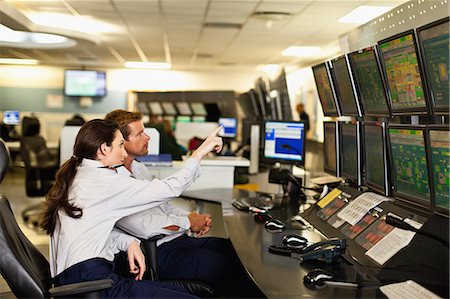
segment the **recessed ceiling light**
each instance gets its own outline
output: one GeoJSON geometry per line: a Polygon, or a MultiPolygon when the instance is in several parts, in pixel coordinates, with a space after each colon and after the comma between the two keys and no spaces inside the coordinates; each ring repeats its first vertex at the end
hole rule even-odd
{"type": "Polygon", "coordinates": [[[6,64],[25,65],[35,65],[39,63],[39,61],[34,59],[24,59],[6,58],[0,58],[0,64],[6,64]]]}
{"type": "Polygon", "coordinates": [[[379,6],[359,6],[344,16],[337,20],[340,23],[348,23],[363,24],[393,9],[393,7],[379,6]]]}
{"type": "Polygon", "coordinates": [[[133,68],[152,69],[171,69],[171,65],[170,63],[156,62],[145,62],[133,61],[129,61],[125,63],[125,67],[129,68],[133,68]]]}
{"type": "Polygon", "coordinates": [[[314,55],[320,52],[321,48],[319,47],[313,47],[291,46],[281,52],[282,56],[305,57],[309,57],[314,55]]]}

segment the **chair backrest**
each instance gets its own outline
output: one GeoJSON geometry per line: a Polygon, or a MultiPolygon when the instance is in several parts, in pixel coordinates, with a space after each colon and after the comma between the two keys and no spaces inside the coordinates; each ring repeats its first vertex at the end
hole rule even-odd
{"type": "Polygon", "coordinates": [[[23,233],[19,227],[16,221],[6,196],[0,194],[0,250],[1,254],[0,261],[0,272],[14,294],[17,298],[44,298],[48,297],[48,291],[51,286],[51,280],[49,264],[45,257],[39,251],[28,239],[23,233]]]}
{"type": "Polygon", "coordinates": [[[37,167],[41,164],[53,159],[51,154],[46,145],[45,139],[41,136],[26,136],[21,138],[21,150],[20,148],[21,155],[26,167],[37,167]]]}
{"type": "Polygon", "coordinates": [[[10,155],[8,147],[7,147],[5,142],[0,138],[0,184],[6,174],[10,161],[10,155]]]}
{"type": "Polygon", "coordinates": [[[40,123],[38,119],[39,118],[24,116],[22,120],[22,136],[34,136],[39,135],[40,131],[40,123]]]}

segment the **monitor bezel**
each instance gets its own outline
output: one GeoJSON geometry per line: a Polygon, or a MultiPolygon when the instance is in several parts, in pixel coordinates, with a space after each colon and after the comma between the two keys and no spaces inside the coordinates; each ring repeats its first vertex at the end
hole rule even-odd
{"type": "Polygon", "coordinates": [[[424,143],[428,146],[429,150],[426,152],[428,156],[427,157],[428,161],[429,183],[432,183],[432,188],[430,188],[430,190],[432,198],[432,211],[441,215],[448,217],[450,216],[450,209],[448,209],[441,207],[437,206],[435,200],[436,200],[435,195],[435,190],[433,173],[431,149],[431,140],[430,131],[450,131],[450,129],[448,125],[427,125],[426,128],[427,133],[426,138],[426,142],[424,143]]]}
{"type": "Polygon", "coordinates": [[[359,187],[362,183],[361,168],[362,170],[361,147],[361,126],[360,122],[352,123],[354,122],[345,122],[341,121],[343,122],[339,122],[339,154],[340,152],[339,160],[342,161],[340,171],[340,177],[351,181],[355,183],[359,187]],[[343,149],[343,144],[344,126],[348,125],[355,126],[356,130],[356,144],[357,150],[356,155],[357,153],[356,160],[357,158],[356,164],[357,168],[356,171],[356,175],[347,173],[344,172],[343,161],[344,150],[343,149]]]}
{"type": "Polygon", "coordinates": [[[294,121],[289,120],[285,121],[275,120],[265,120],[263,124],[263,128],[262,145],[261,144],[262,151],[261,162],[267,164],[278,163],[286,165],[292,165],[301,167],[305,165],[306,141],[305,123],[302,121],[294,121]],[[301,152],[302,157],[302,161],[292,159],[288,159],[269,157],[265,157],[266,135],[266,131],[267,123],[284,123],[303,124],[302,137],[303,142],[302,153],[301,152]]]}
{"type": "Polygon", "coordinates": [[[350,67],[348,56],[348,54],[344,54],[335,58],[330,61],[331,70],[333,83],[335,90],[336,101],[338,102],[340,109],[341,116],[349,116],[362,117],[363,113],[356,90],[355,85],[353,74],[350,67]],[[344,102],[340,93],[339,84],[340,80],[337,79],[337,75],[335,69],[335,63],[344,59],[344,61],[349,79],[353,96],[353,99],[356,110],[346,111],[345,107],[344,102]]]}
{"type": "Polygon", "coordinates": [[[87,97],[96,98],[106,97],[108,93],[107,88],[107,75],[106,71],[99,70],[83,69],[65,69],[64,72],[64,77],[63,90],[64,96],[69,97],[79,97],[79,98],[83,97],[87,97]],[[68,94],[67,91],[67,74],[72,71],[83,72],[94,72],[97,74],[103,74],[104,76],[104,82],[105,84],[101,94],[90,95],[72,94],[68,94]]]}
{"type": "Polygon", "coordinates": [[[387,130],[387,126],[385,122],[377,122],[363,122],[362,135],[364,151],[364,180],[363,184],[368,187],[372,190],[387,196],[391,196],[390,190],[391,186],[390,171],[390,160],[388,156],[387,130]],[[381,186],[368,180],[367,171],[367,160],[366,143],[365,139],[366,135],[366,128],[367,126],[375,127],[379,127],[381,131],[382,141],[383,159],[384,181],[384,186],[381,186]]]}
{"type": "Polygon", "coordinates": [[[378,54],[377,46],[372,46],[360,50],[354,51],[348,54],[352,72],[354,80],[354,84],[357,95],[358,93],[358,98],[361,105],[361,109],[364,115],[371,116],[390,116],[391,114],[386,85],[383,74],[381,69],[379,53],[378,54]],[[373,52],[375,57],[375,61],[382,85],[383,93],[385,97],[386,110],[376,111],[378,110],[369,110],[364,103],[364,101],[361,95],[361,87],[359,84],[358,77],[356,73],[355,67],[356,63],[354,59],[354,55],[355,55],[368,52],[373,52]]]}
{"type": "Polygon", "coordinates": [[[386,90],[388,97],[388,101],[391,113],[392,116],[413,115],[424,115],[431,114],[427,86],[426,81],[424,77],[424,73],[422,61],[419,51],[418,47],[416,34],[414,28],[409,30],[405,31],[381,40],[377,42],[377,46],[376,48],[378,52],[383,78],[384,76],[386,90]],[[391,92],[389,86],[389,81],[387,77],[386,66],[385,60],[383,54],[381,47],[381,44],[406,36],[411,34],[412,37],[414,49],[416,53],[416,56],[418,63],[419,74],[422,82],[422,87],[424,94],[425,107],[407,108],[394,108],[391,92]]]}
{"type": "Polygon", "coordinates": [[[391,192],[392,196],[397,200],[406,204],[413,207],[420,208],[426,208],[428,212],[432,211],[432,197],[430,185],[430,177],[428,153],[429,150],[426,143],[427,135],[426,125],[395,124],[388,124],[387,129],[387,136],[386,140],[388,141],[388,153],[390,160],[391,186],[391,192]],[[409,194],[404,193],[396,191],[395,174],[395,164],[393,160],[392,145],[389,129],[417,130],[423,130],[423,139],[425,151],[425,155],[427,164],[428,180],[428,184],[430,192],[430,197],[427,203],[422,199],[409,194]]]}
{"type": "Polygon", "coordinates": [[[433,91],[431,87],[431,79],[428,74],[430,73],[428,64],[424,62],[426,62],[423,41],[420,36],[420,32],[444,23],[446,22],[449,23],[450,18],[448,16],[444,18],[430,23],[420,27],[416,29],[417,41],[421,58],[423,70],[425,75],[425,83],[427,87],[427,95],[429,99],[428,102],[432,113],[438,115],[450,115],[449,107],[436,107],[436,103],[435,103],[433,91]]]}
{"type": "Polygon", "coordinates": [[[330,62],[326,61],[325,62],[312,66],[313,75],[317,91],[318,96],[321,103],[322,108],[324,116],[337,117],[341,116],[341,110],[339,105],[337,101],[336,100],[336,93],[335,88],[333,84],[333,81],[332,76],[330,70],[329,63],[330,62]],[[324,66],[327,73],[327,77],[332,93],[333,101],[335,105],[336,110],[332,112],[327,112],[323,109],[324,105],[323,104],[323,100],[320,95],[316,79],[315,69],[321,67],[324,66]]]}
{"type": "Polygon", "coordinates": [[[340,153],[339,138],[338,136],[340,131],[339,128],[339,122],[335,121],[324,121],[323,123],[324,139],[323,156],[325,157],[326,152],[325,139],[326,124],[333,124],[334,126],[335,134],[334,138],[335,140],[336,160],[335,170],[328,167],[325,163],[323,164],[324,170],[327,173],[333,175],[337,177],[340,177],[340,153]]]}

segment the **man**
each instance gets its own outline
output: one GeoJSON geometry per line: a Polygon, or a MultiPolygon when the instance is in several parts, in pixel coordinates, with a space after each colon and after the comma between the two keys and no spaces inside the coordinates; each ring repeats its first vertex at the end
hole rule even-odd
{"type": "Polygon", "coordinates": [[[305,112],[304,108],[304,104],[303,103],[299,103],[296,107],[296,109],[299,115],[300,120],[305,122],[305,132],[308,132],[309,128],[309,115],[305,112]]]}
{"type": "MultiPolygon", "coordinates": [[[[163,233],[168,235],[158,241],[157,260],[159,277],[164,280],[169,279],[191,279],[203,281],[214,287],[219,292],[234,297],[259,297],[263,296],[248,276],[235,252],[230,240],[221,238],[210,237],[200,238],[189,237],[185,232],[192,231],[199,237],[207,233],[212,225],[211,216],[206,214],[188,213],[175,207],[169,203],[164,203],[152,209],[123,218],[116,225],[138,237],[144,238],[163,233]]],[[[137,179],[151,179],[152,175],[145,165],[135,160],[135,156],[142,156],[147,154],[147,149],[150,138],[145,134],[141,113],[122,110],[114,110],[106,115],[105,119],[110,119],[118,124],[125,140],[124,145],[128,155],[124,162],[124,166],[118,168],[118,173],[135,177],[137,179]]]]}

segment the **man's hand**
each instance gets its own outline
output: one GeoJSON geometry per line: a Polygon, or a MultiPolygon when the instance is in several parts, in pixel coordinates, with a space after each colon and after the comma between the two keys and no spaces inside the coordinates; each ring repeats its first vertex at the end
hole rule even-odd
{"type": "Polygon", "coordinates": [[[188,217],[191,225],[190,230],[195,233],[196,233],[197,237],[199,237],[207,233],[210,229],[212,225],[212,219],[210,215],[208,214],[198,214],[195,212],[193,212],[188,215],[188,217]]]}
{"type": "Polygon", "coordinates": [[[130,273],[135,274],[136,274],[136,276],[135,280],[142,280],[144,274],[146,270],[145,257],[141,250],[140,246],[136,240],[133,240],[130,244],[127,251],[130,270],[130,273]]]}
{"type": "Polygon", "coordinates": [[[214,130],[197,149],[193,152],[191,156],[199,161],[210,152],[214,151],[218,153],[221,151],[223,144],[222,138],[218,136],[217,137],[218,132],[222,129],[222,126],[220,126],[214,130]]]}

